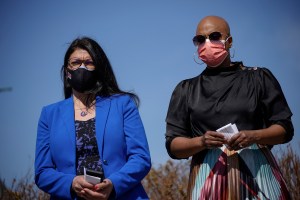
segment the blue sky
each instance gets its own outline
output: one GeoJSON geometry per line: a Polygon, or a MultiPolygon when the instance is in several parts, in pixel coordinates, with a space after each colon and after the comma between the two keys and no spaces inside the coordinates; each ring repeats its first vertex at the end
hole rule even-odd
{"type": "MultiPolygon", "coordinates": [[[[246,66],[261,66],[269,68],[277,78],[280,83],[290,107],[294,114],[292,119],[295,127],[295,136],[291,144],[299,150],[300,106],[299,78],[300,70],[299,62],[300,56],[300,22],[299,1],[291,0],[211,1],[192,0],[188,1],[177,0],[153,1],[130,0],[126,1],[67,0],[63,1],[20,1],[0,0],[0,56],[1,60],[0,87],[13,87],[12,92],[0,92],[0,177],[10,182],[13,177],[20,178],[29,170],[33,168],[37,122],[42,107],[63,99],[62,83],[60,77],[60,68],[63,63],[63,57],[69,43],[78,36],[90,36],[100,43],[110,60],[121,89],[135,92],[141,99],[140,113],[145,127],[154,166],[163,163],[169,159],[164,146],[165,118],[171,94],[177,83],[184,79],[196,76],[204,69],[203,65],[199,66],[193,60],[194,47],[192,41],[199,20],[208,15],[217,15],[226,19],[230,23],[235,53],[234,61],[243,61],[246,66]]],[[[283,149],[287,145],[280,145],[283,149]]]]}

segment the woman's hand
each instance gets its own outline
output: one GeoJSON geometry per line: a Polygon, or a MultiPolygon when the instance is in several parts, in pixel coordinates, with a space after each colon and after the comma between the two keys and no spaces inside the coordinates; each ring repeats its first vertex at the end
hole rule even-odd
{"type": "Polygon", "coordinates": [[[202,150],[214,148],[218,147],[222,147],[222,145],[226,143],[226,141],[223,135],[217,132],[213,131],[207,131],[204,135],[192,138],[181,137],[177,137],[172,140],[170,147],[172,154],[178,158],[187,158],[196,154],[202,151],[202,150]]]}
{"type": "Polygon", "coordinates": [[[222,147],[223,144],[227,142],[226,141],[223,135],[223,134],[213,131],[207,131],[201,138],[201,142],[203,146],[207,149],[215,148],[218,147],[222,147]]]}
{"type": "Polygon", "coordinates": [[[100,183],[95,185],[93,188],[93,189],[88,188],[84,188],[82,192],[82,196],[80,196],[84,198],[87,200],[107,200],[109,197],[113,189],[113,185],[111,181],[112,180],[106,179],[104,181],[100,183]]]}
{"type": "Polygon", "coordinates": [[[249,131],[241,131],[238,133],[234,135],[233,135],[227,143],[229,151],[230,150],[238,150],[244,148],[253,144],[256,143],[255,132],[256,131],[252,131],[248,130],[249,131]]]}
{"type": "Polygon", "coordinates": [[[94,188],[93,184],[88,183],[84,178],[84,176],[82,175],[78,176],[76,176],[73,180],[72,184],[72,188],[77,195],[77,196],[82,197],[83,197],[84,192],[84,188],[94,189],[92,188],[94,188]]]}

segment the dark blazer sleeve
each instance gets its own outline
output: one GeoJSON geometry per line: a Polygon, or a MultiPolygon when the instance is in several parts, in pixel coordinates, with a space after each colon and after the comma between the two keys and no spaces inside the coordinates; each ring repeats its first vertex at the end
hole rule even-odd
{"type": "Polygon", "coordinates": [[[59,199],[72,199],[71,192],[71,187],[73,179],[76,176],[73,174],[68,174],[60,172],[54,169],[56,168],[51,157],[50,144],[50,138],[51,118],[47,111],[47,107],[43,107],[38,124],[36,144],[35,161],[35,181],[39,188],[46,192],[50,194],[55,194],[55,197],[59,199]]]}

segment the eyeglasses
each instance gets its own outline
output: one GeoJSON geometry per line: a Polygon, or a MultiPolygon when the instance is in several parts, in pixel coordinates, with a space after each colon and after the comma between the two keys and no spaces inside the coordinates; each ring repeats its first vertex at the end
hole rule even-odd
{"type": "Polygon", "coordinates": [[[222,37],[222,33],[218,32],[214,32],[210,33],[208,36],[202,35],[197,35],[193,38],[193,42],[195,46],[201,45],[201,44],[205,43],[205,42],[207,38],[211,41],[220,41],[222,37]]]}
{"type": "Polygon", "coordinates": [[[68,62],[68,65],[71,70],[76,70],[83,64],[87,70],[93,71],[95,68],[95,66],[92,60],[91,59],[83,60],[75,58],[74,59],[70,59],[68,62]]]}

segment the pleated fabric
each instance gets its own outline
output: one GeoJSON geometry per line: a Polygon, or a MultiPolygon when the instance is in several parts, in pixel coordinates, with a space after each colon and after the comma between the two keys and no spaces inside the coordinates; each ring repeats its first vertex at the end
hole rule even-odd
{"type": "Polygon", "coordinates": [[[253,145],[238,151],[230,151],[225,147],[208,150],[205,156],[197,155],[194,156],[191,164],[191,170],[188,189],[188,193],[189,199],[196,200],[222,200],[241,199],[280,200],[278,199],[286,200],[291,199],[282,175],[274,158],[270,150],[267,147],[255,145],[253,145]]]}
{"type": "MultiPolygon", "coordinates": [[[[293,138],[294,130],[291,118],[292,114],[279,83],[275,77],[269,69],[261,67],[245,67],[242,62],[236,62],[227,67],[207,68],[199,75],[195,77],[181,81],[175,88],[171,97],[166,118],[166,148],[171,158],[178,159],[172,153],[170,147],[173,139],[177,137],[193,138],[205,135],[207,131],[215,131],[227,124],[232,123],[236,124],[238,130],[260,130],[275,124],[282,126],[286,131],[285,142],[289,142],[293,138]]],[[[287,189],[279,169],[270,151],[270,147],[253,145],[238,151],[230,151],[224,146],[220,148],[204,150],[192,157],[191,169],[189,187],[189,198],[195,200],[210,199],[215,200],[229,199],[227,200],[246,199],[269,199],[273,200],[282,199],[289,199],[287,189]]]]}

